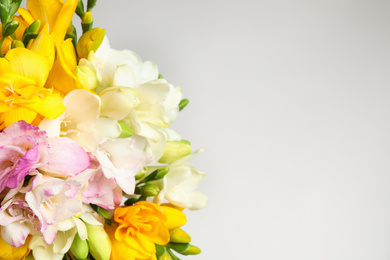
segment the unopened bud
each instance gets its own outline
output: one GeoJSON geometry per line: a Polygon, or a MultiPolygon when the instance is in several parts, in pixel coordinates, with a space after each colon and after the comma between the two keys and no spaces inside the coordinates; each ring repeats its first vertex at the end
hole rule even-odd
{"type": "Polygon", "coordinates": [[[144,167],[139,173],[135,175],[135,179],[138,180],[139,180],[144,177],[146,173],[146,169],[148,168],[144,167]]]}
{"type": "Polygon", "coordinates": [[[187,243],[191,242],[191,237],[184,231],[180,228],[176,228],[176,229],[169,231],[170,235],[170,242],[177,243],[187,243]]]}
{"type": "Polygon", "coordinates": [[[38,37],[41,24],[40,20],[36,20],[28,27],[25,30],[22,37],[22,40],[25,46],[27,46],[30,41],[31,40],[35,39],[38,37]]]}
{"type": "Polygon", "coordinates": [[[143,186],[142,187],[142,194],[148,196],[157,196],[159,194],[160,190],[156,185],[149,183],[148,183],[143,186]]]}
{"type": "Polygon", "coordinates": [[[90,51],[92,51],[96,52],[97,50],[100,46],[104,38],[105,34],[105,29],[97,28],[95,28],[88,31],[81,36],[77,45],[76,50],[77,48],[77,53],[79,58],[87,58],[90,51]]]}
{"type": "Polygon", "coordinates": [[[191,145],[186,141],[170,141],[172,142],[167,142],[164,154],[163,155],[160,159],[159,162],[161,163],[170,164],[190,154],[191,152],[191,145]]]}
{"type": "Polygon", "coordinates": [[[5,37],[12,35],[18,27],[19,26],[19,22],[15,20],[12,20],[6,24],[2,33],[2,36],[5,37]]]}
{"type": "Polygon", "coordinates": [[[87,227],[88,237],[88,241],[90,253],[96,260],[107,260],[110,258],[111,252],[111,244],[110,239],[108,235],[102,226],[96,225],[91,225],[87,223],[85,223],[86,227],[87,227]]]}
{"type": "Polygon", "coordinates": [[[201,253],[201,251],[198,247],[191,245],[187,243],[168,243],[166,246],[172,249],[181,254],[186,255],[195,255],[201,253]]]}
{"type": "Polygon", "coordinates": [[[91,12],[85,12],[83,16],[82,21],[81,23],[82,27],[84,33],[92,29],[93,23],[93,17],[91,12]]]}
{"type": "Polygon", "coordinates": [[[13,40],[11,44],[11,47],[12,49],[17,48],[25,48],[25,46],[22,41],[17,40],[13,40]]]}
{"type": "Polygon", "coordinates": [[[93,69],[85,65],[80,65],[82,66],[77,66],[76,71],[76,75],[81,84],[85,87],[92,91],[96,89],[99,83],[96,73],[93,69]]]}
{"type": "Polygon", "coordinates": [[[89,248],[87,240],[81,240],[81,239],[77,232],[76,234],[70,249],[73,255],[78,259],[86,259],[89,253],[89,248]]]}

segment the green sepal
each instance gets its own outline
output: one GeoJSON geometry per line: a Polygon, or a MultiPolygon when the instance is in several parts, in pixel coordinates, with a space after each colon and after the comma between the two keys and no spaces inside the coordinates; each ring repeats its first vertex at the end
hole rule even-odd
{"type": "Polygon", "coordinates": [[[65,38],[66,39],[70,38],[71,39],[75,49],[76,51],[77,39],[77,33],[76,28],[72,25],[74,24],[70,24],[70,25],[66,33],[65,38]]]}
{"type": "Polygon", "coordinates": [[[179,258],[168,248],[167,250],[169,254],[169,256],[170,256],[172,260],[182,260],[179,258]]]}
{"type": "Polygon", "coordinates": [[[188,99],[182,99],[179,104],[179,111],[183,110],[187,105],[188,105],[189,101],[188,99]]]}
{"type": "Polygon", "coordinates": [[[133,134],[133,129],[124,122],[122,121],[118,121],[119,126],[120,124],[121,129],[121,133],[119,137],[117,138],[124,138],[131,137],[133,134]]]}
{"type": "Polygon", "coordinates": [[[19,24],[19,22],[15,20],[12,20],[6,24],[2,33],[2,36],[5,37],[12,35],[16,30],[18,28],[19,24]]]}

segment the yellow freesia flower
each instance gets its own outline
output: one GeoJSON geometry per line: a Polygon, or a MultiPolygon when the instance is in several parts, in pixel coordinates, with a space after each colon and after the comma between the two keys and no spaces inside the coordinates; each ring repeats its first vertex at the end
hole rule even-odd
{"type": "MultiPolygon", "coordinates": [[[[70,39],[64,41],[65,34],[72,20],[78,1],[76,0],[66,0],[65,2],[57,0],[27,0],[27,9],[19,8],[18,12],[20,16],[14,17],[20,24],[15,33],[18,39],[22,39],[23,33],[27,27],[37,20],[41,21],[42,25],[40,29],[40,34],[46,34],[50,35],[55,47],[52,52],[54,58],[54,49],[55,51],[55,59],[44,87],[50,89],[54,89],[64,95],[75,89],[87,89],[80,82],[76,76],[77,59],[75,49],[70,39]]],[[[9,46],[13,39],[8,36],[1,48],[3,54],[9,50],[9,46]]],[[[38,46],[37,39],[29,42],[28,48],[31,49],[32,44],[38,46]]]]}
{"type": "Polygon", "coordinates": [[[156,204],[144,201],[141,201],[132,206],[116,208],[114,215],[115,222],[105,228],[110,237],[112,246],[111,255],[111,260],[119,260],[126,256],[126,259],[130,260],[141,259],[153,259],[156,253],[155,244],[164,245],[169,242],[169,232],[166,224],[167,220],[167,216],[162,207],[156,204]]]}
{"type": "Polygon", "coordinates": [[[6,243],[0,236],[0,260],[24,260],[27,255],[28,255],[30,251],[28,247],[28,243],[26,240],[26,242],[23,246],[19,247],[13,247],[6,243]]]}
{"type": "Polygon", "coordinates": [[[56,118],[62,114],[65,109],[59,94],[52,93],[50,89],[43,88],[50,70],[50,63],[46,57],[38,52],[22,48],[17,48],[8,51],[5,57],[0,59],[0,131],[16,121],[23,120],[30,124],[41,116],[50,119],[56,118]]]}

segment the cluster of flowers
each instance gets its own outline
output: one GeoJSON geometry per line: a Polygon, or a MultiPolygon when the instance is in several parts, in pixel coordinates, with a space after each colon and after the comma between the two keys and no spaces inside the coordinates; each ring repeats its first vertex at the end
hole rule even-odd
{"type": "Polygon", "coordinates": [[[208,197],[196,190],[205,173],[197,171],[189,161],[199,152],[191,153],[191,145],[169,127],[189,101],[182,97],[181,89],[170,84],[160,76],[157,66],[152,62],[143,62],[137,54],[128,50],[119,51],[110,48],[104,29],[93,28],[91,12],[97,1],[90,0],[84,5],[82,0],[27,0],[26,8],[20,7],[22,0],[0,0],[1,31],[0,84],[0,259],[35,259],[39,260],[74,259],[118,260],[123,259],[179,259],[176,254],[190,255],[199,253],[200,249],[190,244],[192,238],[180,228],[187,222],[183,209],[197,210],[206,206],[208,197]],[[81,19],[83,34],[78,38],[72,20],[76,13],[81,19]]]}

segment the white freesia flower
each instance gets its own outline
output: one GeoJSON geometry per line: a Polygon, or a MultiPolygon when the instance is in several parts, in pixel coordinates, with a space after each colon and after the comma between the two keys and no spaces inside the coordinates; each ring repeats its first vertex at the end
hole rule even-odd
{"type": "MultiPolygon", "coordinates": [[[[153,157],[146,152],[147,144],[146,139],[137,135],[127,138],[117,138],[121,133],[121,129],[116,119],[100,116],[100,111],[101,103],[99,96],[93,94],[85,90],[74,90],[67,95],[64,99],[64,103],[66,110],[62,116],[58,119],[52,120],[44,119],[40,125],[42,129],[47,131],[49,136],[65,136],[77,142],[88,152],[96,156],[102,166],[105,177],[109,179],[114,179],[125,193],[131,194],[134,192],[135,184],[134,176],[147,164],[155,161],[153,157]]],[[[111,100],[115,103],[117,101],[111,100]]]]}
{"type": "Polygon", "coordinates": [[[156,203],[161,204],[165,198],[169,202],[177,206],[187,208],[191,210],[196,210],[204,208],[208,202],[208,198],[202,193],[195,190],[199,185],[205,176],[205,173],[197,171],[189,161],[201,150],[196,151],[198,152],[189,155],[175,162],[168,166],[169,171],[163,179],[157,182],[157,185],[162,189],[156,198],[156,203]]]}
{"type": "Polygon", "coordinates": [[[135,53],[129,50],[117,50],[110,48],[108,39],[105,37],[99,49],[94,53],[90,53],[88,60],[84,59],[80,60],[80,65],[86,65],[95,70],[99,81],[99,85],[95,92],[99,93],[108,87],[117,86],[134,87],[144,83],[158,78],[159,72],[156,64],[149,61],[142,62],[141,58],[135,53]]]}
{"type": "Polygon", "coordinates": [[[58,232],[53,244],[50,245],[49,246],[41,236],[33,236],[29,244],[29,248],[33,251],[33,255],[35,259],[43,259],[60,260],[64,258],[64,254],[68,252],[77,232],[80,237],[83,240],[87,239],[88,235],[87,230],[86,223],[93,225],[98,225],[102,226],[101,218],[90,206],[83,204],[83,211],[80,218],[72,217],[58,223],[58,232]]]}
{"type": "Polygon", "coordinates": [[[157,79],[140,85],[134,89],[127,87],[114,87],[108,88],[100,93],[101,101],[102,99],[101,115],[116,120],[121,120],[131,127],[135,134],[145,137],[148,141],[148,147],[157,161],[162,155],[165,149],[166,140],[173,141],[180,140],[180,136],[168,128],[175,120],[179,112],[178,105],[183,97],[182,92],[180,87],[175,87],[163,79],[157,79]]]}

